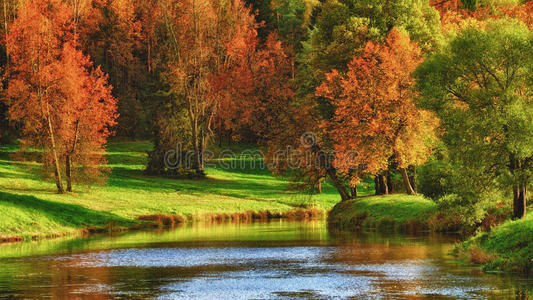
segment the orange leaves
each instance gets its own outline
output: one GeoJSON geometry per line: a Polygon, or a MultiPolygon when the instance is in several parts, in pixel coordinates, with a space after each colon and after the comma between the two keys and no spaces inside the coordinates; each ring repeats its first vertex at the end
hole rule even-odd
{"type": "Polygon", "coordinates": [[[280,113],[285,110],[294,93],[290,80],[291,76],[291,61],[277,36],[271,33],[262,48],[257,48],[258,42],[257,36],[254,29],[252,34],[247,35],[249,42],[245,43],[232,43],[229,51],[231,62],[225,65],[214,81],[216,82],[214,93],[220,100],[219,118],[223,121],[224,129],[238,132],[245,127],[249,128],[256,134],[264,138],[272,132],[272,126],[277,126],[280,113]]]}
{"type": "Polygon", "coordinates": [[[529,1],[520,3],[511,1],[492,4],[488,2],[484,3],[480,2],[472,2],[469,7],[464,7],[462,1],[454,0],[434,0],[429,3],[438,10],[440,14],[443,31],[449,31],[460,30],[464,25],[474,21],[482,21],[509,17],[517,19],[525,23],[529,28],[533,28],[533,1],[529,1]]]}
{"type": "Polygon", "coordinates": [[[334,145],[337,155],[335,164],[341,171],[348,172],[352,169],[363,168],[369,173],[375,173],[387,169],[389,159],[394,158],[401,168],[411,164],[418,164],[424,160],[430,149],[426,144],[424,135],[431,131],[434,126],[429,120],[434,119],[428,113],[417,108],[413,100],[416,95],[413,89],[415,81],[410,75],[421,61],[419,47],[410,41],[407,35],[393,29],[389,34],[384,44],[367,43],[360,56],[354,58],[349,64],[347,74],[342,76],[335,70],[326,75],[326,80],[316,89],[316,95],[327,98],[335,107],[334,119],[325,123],[334,141],[334,145]]]}
{"type": "Polygon", "coordinates": [[[107,77],[99,68],[93,69],[90,60],[81,51],[76,49],[71,43],[66,43],[63,48],[63,55],[58,66],[60,71],[63,75],[61,79],[61,94],[68,102],[61,114],[61,119],[65,126],[65,139],[69,147],[66,151],[71,151],[80,156],[87,156],[89,152],[101,151],[106,139],[110,134],[109,128],[115,124],[116,99],[111,94],[111,88],[107,83],[107,77]]]}
{"type": "Polygon", "coordinates": [[[7,38],[7,48],[11,58],[8,92],[10,103],[10,117],[24,123],[22,135],[24,145],[44,146],[45,161],[55,161],[56,168],[63,164],[65,158],[70,157],[71,161],[96,171],[103,158],[101,151],[110,133],[109,128],[115,124],[116,101],[111,94],[111,88],[107,83],[107,76],[98,68],[94,69],[90,60],[78,49],[79,44],[74,34],[72,8],[60,1],[50,0],[24,2],[7,38]]]}
{"type": "Polygon", "coordinates": [[[512,7],[504,8],[502,9],[505,15],[515,18],[523,22],[531,29],[533,28],[533,1],[529,1],[522,4],[516,5],[512,7]]]}

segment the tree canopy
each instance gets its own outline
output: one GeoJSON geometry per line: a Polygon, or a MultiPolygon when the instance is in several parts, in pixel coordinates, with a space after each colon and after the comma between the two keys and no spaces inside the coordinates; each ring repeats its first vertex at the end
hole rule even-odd
{"type": "Polygon", "coordinates": [[[531,182],[533,154],[533,106],[531,85],[532,75],[532,35],[527,27],[518,21],[502,19],[489,22],[468,28],[462,31],[441,51],[428,58],[419,69],[417,74],[423,97],[422,102],[424,106],[434,111],[440,118],[446,131],[444,138],[461,177],[467,180],[472,178],[478,182],[475,189],[468,188],[456,191],[467,197],[480,196],[475,192],[499,184],[513,191],[514,199],[514,217],[519,218],[525,214],[525,202],[527,187],[531,182]]]}

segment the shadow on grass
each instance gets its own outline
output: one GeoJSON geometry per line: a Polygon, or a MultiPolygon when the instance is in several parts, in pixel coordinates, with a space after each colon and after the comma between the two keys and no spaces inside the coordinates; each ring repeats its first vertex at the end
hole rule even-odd
{"type": "Polygon", "coordinates": [[[151,143],[146,141],[139,141],[135,142],[118,142],[110,143],[107,148],[105,155],[106,159],[109,164],[132,165],[146,165],[148,157],[147,152],[153,148],[151,143]]]}
{"type": "Polygon", "coordinates": [[[40,166],[31,165],[25,162],[11,161],[5,164],[5,168],[3,165],[0,169],[0,178],[21,179],[42,180],[42,172],[40,166]]]}
{"type": "Polygon", "coordinates": [[[41,199],[34,196],[14,194],[0,191],[0,204],[8,204],[13,205],[20,209],[29,213],[35,211],[53,221],[65,226],[70,226],[75,228],[94,227],[104,226],[111,222],[121,225],[129,225],[134,223],[132,221],[107,212],[102,212],[89,209],[79,205],[55,202],[41,199]]]}
{"type": "Polygon", "coordinates": [[[107,159],[108,164],[131,165],[146,165],[147,161],[147,158],[143,156],[139,155],[135,155],[124,153],[106,153],[105,155],[106,161],[107,159]]]}
{"type": "Polygon", "coordinates": [[[161,176],[153,176],[145,175],[139,170],[133,170],[126,168],[113,168],[113,174],[107,180],[107,186],[127,189],[159,192],[166,191],[173,191],[202,194],[216,194],[238,198],[270,198],[275,199],[277,195],[288,193],[286,184],[282,182],[277,182],[273,183],[268,180],[263,180],[259,179],[246,181],[216,178],[209,177],[202,179],[177,179],[161,176]]]}
{"type": "Polygon", "coordinates": [[[215,161],[206,163],[209,167],[215,170],[219,170],[223,171],[227,173],[234,173],[251,175],[260,176],[271,176],[272,172],[266,167],[262,161],[253,161],[242,159],[235,159],[222,162],[220,161],[215,161]]]}
{"type": "Polygon", "coordinates": [[[133,170],[128,168],[116,167],[112,169],[112,174],[106,181],[108,186],[129,189],[151,191],[160,191],[164,190],[181,191],[185,190],[190,191],[202,191],[209,186],[227,186],[237,184],[233,181],[229,180],[211,178],[197,179],[181,179],[163,176],[151,175],[146,175],[140,170],[133,170]]]}

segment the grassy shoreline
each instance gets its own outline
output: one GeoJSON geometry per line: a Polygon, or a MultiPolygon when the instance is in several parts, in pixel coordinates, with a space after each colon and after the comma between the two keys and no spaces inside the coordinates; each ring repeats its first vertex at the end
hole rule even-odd
{"type": "Polygon", "coordinates": [[[364,197],[340,203],[333,207],[328,216],[328,225],[338,229],[343,229],[352,231],[363,230],[374,230],[384,232],[391,231],[410,232],[460,232],[468,240],[456,246],[451,254],[461,263],[480,266],[486,271],[501,271],[533,275],[533,214],[529,214],[525,219],[514,221],[508,220],[504,222],[500,210],[490,210],[484,220],[476,226],[470,226],[463,223],[460,217],[438,211],[437,206],[433,201],[426,199],[421,196],[411,196],[399,194],[385,196],[374,196],[364,197]],[[476,230],[481,233],[472,235],[476,230]]]}
{"type": "Polygon", "coordinates": [[[529,214],[523,219],[514,221],[510,220],[488,232],[479,233],[466,241],[456,246],[453,253],[456,258],[465,263],[481,265],[485,271],[497,271],[512,272],[533,275],[533,215],[529,214]]]}
{"type": "MultiPolygon", "coordinates": [[[[91,186],[81,184],[74,186],[74,191],[65,195],[56,195],[54,182],[42,179],[35,171],[41,170],[39,164],[33,161],[15,161],[10,156],[18,150],[15,146],[0,146],[0,234],[0,240],[10,241],[25,240],[74,235],[94,230],[118,230],[143,226],[150,217],[159,216],[161,223],[178,222],[182,220],[213,220],[243,218],[262,218],[269,215],[274,217],[324,213],[328,211],[340,200],[334,188],[325,183],[322,195],[312,195],[301,192],[290,191],[287,179],[274,177],[267,169],[254,167],[247,159],[234,158],[236,167],[231,169],[221,167],[221,161],[212,161],[206,169],[208,177],[202,180],[175,179],[144,175],[143,171],[147,157],[146,151],[151,150],[151,143],[143,141],[110,143],[106,155],[111,172],[104,184],[91,186]]],[[[235,152],[243,151],[242,146],[236,146],[235,152]]]]}
{"type": "Polygon", "coordinates": [[[328,222],[330,226],[350,230],[371,229],[381,231],[423,231],[428,229],[429,220],[436,214],[437,210],[436,204],[433,201],[426,199],[422,196],[411,196],[403,194],[393,194],[385,196],[368,196],[342,202],[333,207],[328,216],[328,222]]]}

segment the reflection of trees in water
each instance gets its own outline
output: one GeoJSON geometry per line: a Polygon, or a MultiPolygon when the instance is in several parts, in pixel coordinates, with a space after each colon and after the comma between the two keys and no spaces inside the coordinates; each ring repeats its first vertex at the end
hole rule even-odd
{"type": "MultiPolygon", "coordinates": [[[[156,297],[168,292],[169,283],[179,283],[207,276],[230,278],[232,272],[257,270],[258,274],[270,267],[292,273],[289,282],[298,281],[299,276],[306,276],[314,274],[347,274],[355,279],[362,277],[370,279],[375,295],[417,295],[432,291],[437,291],[430,298],[446,291],[477,290],[472,296],[487,298],[528,299],[532,297],[533,281],[511,275],[485,274],[477,268],[469,268],[454,263],[446,255],[458,238],[438,235],[412,235],[345,232],[325,229],[324,222],[271,222],[246,224],[193,224],[174,230],[164,230],[131,232],[113,237],[105,236],[94,236],[89,238],[48,241],[41,244],[14,245],[0,248],[10,250],[0,256],[12,255],[18,249],[25,258],[0,258],[0,296],[17,296],[23,298],[37,298],[45,296],[68,299],[88,297],[98,299],[115,297],[138,298],[156,297]],[[257,257],[246,264],[221,264],[168,267],[102,267],[102,256],[90,252],[102,249],[148,248],[214,248],[230,253],[234,247],[243,248],[294,247],[296,253],[304,246],[328,246],[317,251],[320,268],[316,268],[314,258],[310,257],[310,266],[300,261],[293,262],[298,267],[264,261],[257,257]],[[67,253],[63,256],[53,256],[58,253],[67,253]]],[[[134,262],[139,256],[132,254],[127,258],[134,262]]]]}
{"type": "MultiPolygon", "coordinates": [[[[481,269],[466,267],[453,261],[452,257],[448,255],[454,244],[463,240],[462,236],[435,234],[381,234],[373,232],[339,230],[335,228],[328,228],[328,232],[333,243],[339,247],[327,258],[331,262],[339,262],[354,268],[345,272],[357,276],[370,276],[380,278],[374,282],[374,289],[377,295],[416,295],[423,299],[423,291],[427,291],[450,288],[468,290],[479,286],[480,292],[473,292],[471,296],[501,299],[531,299],[533,295],[533,280],[519,277],[512,274],[486,274],[481,269]]],[[[435,297],[439,294],[427,295],[428,300],[435,297]]]]}

